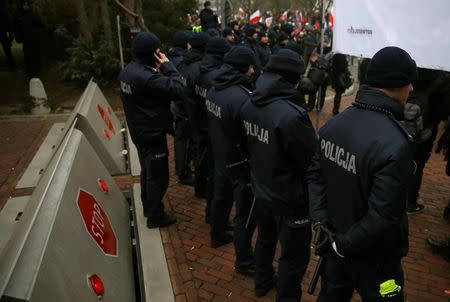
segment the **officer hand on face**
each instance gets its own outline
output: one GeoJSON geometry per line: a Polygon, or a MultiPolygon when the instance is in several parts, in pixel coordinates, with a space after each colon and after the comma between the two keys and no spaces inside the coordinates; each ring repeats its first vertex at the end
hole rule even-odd
{"type": "Polygon", "coordinates": [[[169,62],[169,60],[164,53],[160,52],[159,48],[154,54],[155,60],[156,58],[156,64],[158,70],[162,64],[169,62]]]}

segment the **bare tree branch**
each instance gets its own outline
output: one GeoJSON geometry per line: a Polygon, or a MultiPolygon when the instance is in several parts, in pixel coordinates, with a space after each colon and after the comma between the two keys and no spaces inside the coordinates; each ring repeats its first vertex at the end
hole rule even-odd
{"type": "Polygon", "coordinates": [[[114,0],[114,1],[124,12],[130,16],[134,17],[136,22],[137,22],[138,27],[142,30],[140,31],[149,31],[145,24],[144,19],[140,15],[136,13],[131,10],[118,0],[114,0]]]}

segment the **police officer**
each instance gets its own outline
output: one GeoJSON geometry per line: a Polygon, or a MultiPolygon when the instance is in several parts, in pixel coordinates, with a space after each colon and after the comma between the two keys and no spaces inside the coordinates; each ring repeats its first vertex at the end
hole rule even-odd
{"type": "Polygon", "coordinates": [[[255,71],[256,75],[259,75],[262,70],[263,66],[259,56],[259,49],[258,32],[256,31],[256,27],[252,25],[245,25],[244,30],[245,36],[243,42],[242,40],[242,45],[249,48],[250,49],[254,52],[256,58],[255,71]]]}
{"type": "Polygon", "coordinates": [[[258,54],[261,65],[263,68],[268,62],[269,58],[271,54],[271,51],[269,43],[269,35],[267,31],[261,31],[259,34],[258,54]]]}
{"type": "Polygon", "coordinates": [[[180,64],[181,64],[188,49],[188,44],[192,34],[190,31],[179,31],[174,34],[173,39],[173,44],[169,51],[169,58],[173,65],[178,69],[180,64]]]}
{"type": "Polygon", "coordinates": [[[277,301],[300,301],[301,295],[300,282],[306,270],[310,255],[311,228],[308,213],[308,205],[306,172],[317,144],[317,139],[306,110],[298,106],[292,101],[296,94],[296,89],[305,70],[304,62],[298,54],[289,49],[283,49],[271,56],[264,72],[256,82],[256,88],[251,97],[251,101],[246,103],[241,110],[241,118],[245,128],[250,156],[251,176],[252,187],[256,200],[256,217],[258,228],[258,236],[255,249],[256,272],[255,277],[255,294],[262,297],[277,284],[277,301]],[[278,239],[281,245],[281,255],[279,259],[278,283],[274,275],[273,260],[278,239]]]}
{"type": "Polygon", "coordinates": [[[227,219],[231,210],[233,197],[236,203],[236,215],[234,219],[234,243],[236,259],[235,270],[240,273],[247,274],[254,274],[254,260],[251,245],[251,240],[255,226],[254,219],[246,226],[247,220],[253,200],[253,195],[251,191],[245,137],[240,119],[240,110],[244,103],[248,101],[250,94],[249,89],[252,85],[251,81],[255,62],[255,54],[249,49],[242,46],[236,46],[226,54],[224,60],[225,64],[219,69],[212,88],[208,92],[206,103],[208,118],[208,124],[214,162],[214,196],[211,215],[211,241],[214,248],[231,241],[233,237],[227,231],[227,219]]]}
{"type": "Polygon", "coordinates": [[[213,196],[213,176],[214,172],[211,154],[211,149],[208,132],[208,124],[205,104],[207,92],[211,87],[216,74],[223,63],[223,57],[225,53],[229,51],[230,47],[229,43],[224,39],[220,37],[214,37],[209,40],[206,46],[206,53],[200,64],[199,72],[193,82],[195,86],[196,100],[194,111],[198,124],[198,130],[196,142],[197,149],[196,174],[196,187],[201,192],[203,191],[207,198],[206,215],[207,222],[211,224],[210,217],[210,207],[213,196]]]}
{"type": "Polygon", "coordinates": [[[396,47],[385,47],[375,54],[368,69],[366,83],[357,92],[355,104],[331,120],[320,130],[318,147],[308,174],[311,217],[318,236],[318,254],[325,258],[325,264],[322,271],[322,284],[318,302],[337,301],[341,302],[350,301],[354,290],[358,291],[364,302],[395,301],[403,301],[404,278],[400,259],[408,253],[408,225],[406,211],[406,206],[408,183],[414,170],[414,165],[411,147],[412,139],[398,121],[403,116],[403,107],[412,89],[411,82],[417,78],[416,64],[406,51],[396,47]]]}
{"type": "Polygon", "coordinates": [[[176,222],[176,218],[165,213],[162,201],[168,186],[169,179],[168,164],[168,154],[166,134],[172,132],[170,113],[170,100],[181,100],[184,89],[184,84],[180,75],[173,65],[160,50],[160,39],[151,32],[138,33],[131,47],[135,57],[121,72],[119,78],[121,89],[121,96],[127,122],[133,142],[137,147],[141,168],[141,197],[143,205],[144,214],[147,218],[147,227],[151,228],[167,226],[176,222]]]}
{"type": "MultiPolygon", "coordinates": [[[[184,96],[184,102],[192,133],[192,137],[195,145],[199,143],[201,136],[200,128],[205,127],[202,123],[201,114],[202,110],[201,98],[200,101],[195,91],[195,82],[200,73],[200,65],[205,52],[206,45],[209,39],[209,35],[205,32],[201,32],[199,33],[194,33],[189,42],[191,48],[186,54],[182,62],[179,67],[179,71],[185,79],[186,85],[184,96]]],[[[195,159],[195,166],[196,166],[194,183],[195,191],[195,195],[199,197],[206,197],[206,176],[204,177],[197,169],[197,153],[193,156],[195,159]]]]}
{"type": "MultiPolygon", "coordinates": [[[[190,168],[191,153],[190,150],[192,147],[192,133],[185,105],[185,102],[173,101],[171,104],[171,111],[174,118],[175,130],[174,144],[175,166],[176,175],[178,176],[178,183],[186,185],[193,185],[193,181],[192,172],[190,168]]],[[[179,31],[174,34],[172,47],[169,51],[169,59],[181,74],[180,67],[182,62],[188,51],[188,43],[191,37],[192,33],[188,31],[179,31]]]]}

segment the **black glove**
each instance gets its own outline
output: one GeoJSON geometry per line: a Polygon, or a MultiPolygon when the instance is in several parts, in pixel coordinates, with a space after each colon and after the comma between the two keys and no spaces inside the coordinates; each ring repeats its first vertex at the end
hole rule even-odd
{"type": "Polygon", "coordinates": [[[334,233],[331,229],[327,224],[318,223],[313,226],[315,233],[313,244],[315,245],[316,249],[316,254],[322,257],[324,257],[332,253],[333,251],[332,244],[334,241],[334,237],[335,237],[334,233]]]}

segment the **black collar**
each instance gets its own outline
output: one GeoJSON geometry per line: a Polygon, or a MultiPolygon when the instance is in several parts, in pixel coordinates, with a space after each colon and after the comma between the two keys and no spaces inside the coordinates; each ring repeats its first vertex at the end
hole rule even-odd
{"type": "Polygon", "coordinates": [[[397,120],[403,120],[404,116],[404,106],[394,100],[382,91],[371,87],[366,85],[362,85],[358,91],[356,97],[356,103],[358,103],[380,109],[381,110],[374,110],[382,112],[385,111],[391,114],[397,120]]]}

